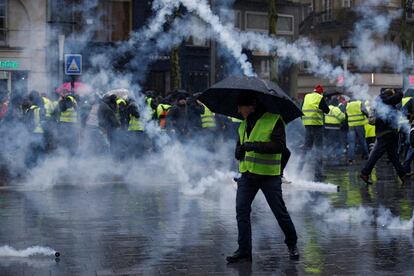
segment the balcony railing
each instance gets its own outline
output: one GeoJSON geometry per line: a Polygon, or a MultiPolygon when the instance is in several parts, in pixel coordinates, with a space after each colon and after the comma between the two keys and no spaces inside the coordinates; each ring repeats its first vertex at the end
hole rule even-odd
{"type": "Polygon", "coordinates": [[[304,21],[300,23],[299,27],[300,33],[305,33],[310,32],[314,29],[324,27],[336,27],[339,25],[345,25],[352,24],[356,21],[357,16],[354,11],[350,8],[343,8],[337,9],[327,11],[319,12],[313,12],[306,17],[304,21]]]}

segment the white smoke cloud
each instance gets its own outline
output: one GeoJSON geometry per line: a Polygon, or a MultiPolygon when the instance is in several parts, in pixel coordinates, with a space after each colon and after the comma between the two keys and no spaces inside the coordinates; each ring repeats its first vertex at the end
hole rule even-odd
{"type": "Polygon", "coordinates": [[[36,246],[30,247],[25,249],[19,250],[7,245],[5,245],[0,247],[0,257],[21,257],[21,258],[34,256],[37,255],[52,256],[54,255],[56,251],[48,247],[36,246]]]}

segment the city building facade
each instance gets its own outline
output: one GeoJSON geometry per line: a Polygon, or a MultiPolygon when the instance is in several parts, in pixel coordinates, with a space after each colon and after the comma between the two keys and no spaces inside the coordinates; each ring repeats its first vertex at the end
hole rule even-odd
{"type": "Polygon", "coordinates": [[[47,4],[47,0],[38,0],[34,1],[28,0],[0,0],[0,90],[4,93],[13,91],[17,93],[27,93],[28,90],[35,89],[41,91],[47,90],[47,85],[48,75],[46,63],[47,47],[47,41],[46,37],[47,29],[47,15],[46,10],[47,4]]]}
{"type": "MultiPolygon", "coordinates": [[[[300,35],[306,36],[318,43],[332,47],[339,47],[351,55],[355,45],[349,38],[354,28],[355,24],[360,18],[355,11],[356,5],[367,5],[366,1],[358,0],[303,0],[302,3],[307,6],[304,10],[305,17],[304,21],[300,23],[300,35]]],[[[364,83],[369,85],[371,94],[377,94],[382,87],[391,87],[414,86],[414,76],[394,73],[394,68],[385,66],[379,70],[372,71],[359,69],[354,65],[345,61],[337,60],[332,62],[350,72],[359,74],[362,78],[364,83]]],[[[321,84],[328,88],[335,88],[334,84],[325,79],[317,77],[306,71],[306,64],[301,64],[300,71],[298,77],[298,95],[302,96],[313,89],[316,84],[321,84]]],[[[392,43],[401,47],[401,29],[402,19],[399,17],[391,23],[389,32],[384,37],[376,38],[379,43],[392,43]]],[[[398,0],[390,0],[387,5],[376,7],[375,8],[387,12],[396,11],[406,9],[406,7],[402,7],[402,1],[398,0]]],[[[411,60],[407,62],[413,64],[414,56],[414,44],[412,38],[407,53],[411,60]]],[[[407,19],[408,28],[412,30],[410,35],[414,36],[414,17],[407,19]]]]}

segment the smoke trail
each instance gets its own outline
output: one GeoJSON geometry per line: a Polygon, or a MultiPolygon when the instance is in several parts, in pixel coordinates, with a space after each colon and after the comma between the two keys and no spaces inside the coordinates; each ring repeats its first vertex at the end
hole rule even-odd
{"type": "Polygon", "coordinates": [[[242,53],[243,49],[241,44],[237,41],[237,37],[235,35],[235,30],[227,27],[223,25],[219,17],[213,13],[210,6],[206,1],[200,0],[180,0],[183,5],[191,12],[195,13],[207,23],[208,23],[211,28],[217,37],[217,40],[225,46],[230,51],[233,56],[239,63],[245,75],[250,76],[254,76],[255,74],[251,64],[248,60],[246,55],[242,53]]]}
{"type": "Polygon", "coordinates": [[[384,227],[388,229],[409,230],[413,230],[414,222],[414,212],[412,218],[409,220],[402,220],[398,217],[393,216],[390,210],[382,207],[379,210],[379,215],[377,218],[377,225],[384,227]]]}
{"type": "Polygon", "coordinates": [[[365,225],[368,224],[377,224],[375,225],[388,229],[409,230],[413,230],[414,213],[410,220],[403,220],[398,217],[393,215],[390,210],[380,206],[377,212],[374,208],[362,206],[351,208],[334,208],[330,202],[325,197],[316,203],[312,209],[312,212],[321,217],[325,222],[332,223],[345,223],[365,225]]]}
{"type": "Polygon", "coordinates": [[[410,59],[405,52],[401,50],[399,46],[391,42],[386,41],[378,42],[384,39],[389,32],[393,20],[400,18],[403,10],[396,10],[394,11],[389,8],[384,10],[382,7],[390,7],[390,1],[386,0],[368,0],[355,7],[355,11],[361,19],[355,24],[353,33],[350,35],[350,39],[356,50],[352,52],[351,59],[353,63],[360,69],[365,70],[374,70],[385,65],[390,66],[397,72],[403,72],[405,65],[404,60],[410,59]]]}
{"type": "Polygon", "coordinates": [[[20,250],[18,250],[10,246],[6,245],[0,247],[0,257],[23,257],[21,258],[29,257],[37,255],[52,256],[54,255],[56,251],[48,247],[35,246],[20,250]]]}

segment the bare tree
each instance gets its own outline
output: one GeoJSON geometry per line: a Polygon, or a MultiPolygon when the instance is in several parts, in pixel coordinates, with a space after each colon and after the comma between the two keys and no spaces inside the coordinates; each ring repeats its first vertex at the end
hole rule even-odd
{"type": "MultiPolygon", "coordinates": [[[[278,17],[276,4],[276,0],[268,0],[268,10],[269,30],[269,35],[272,36],[276,36],[277,32],[277,23],[278,17]]],[[[270,54],[270,80],[276,82],[278,81],[278,65],[277,56],[275,52],[271,53],[270,54]]]]}
{"type": "MultiPolygon", "coordinates": [[[[179,46],[175,46],[171,51],[171,55],[170,53],[171,59],[171,87],[172,91],[176,90],[181,88],[181,82],[182,78],[181,77],[180,56],[179,46]]],[[[174,13],[173,20],[176,18],[181,16],[181,12],[178,8],[174,13]]]]}

